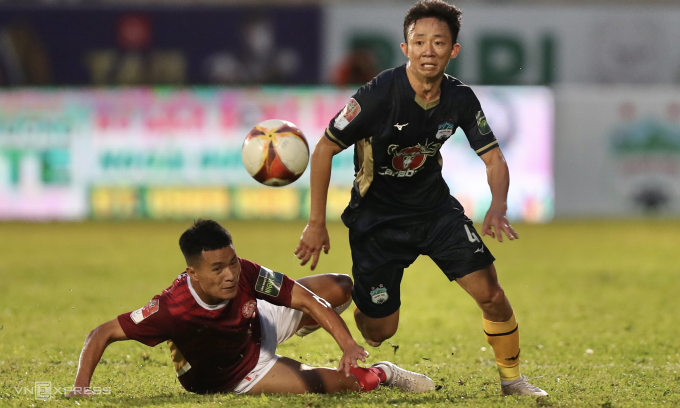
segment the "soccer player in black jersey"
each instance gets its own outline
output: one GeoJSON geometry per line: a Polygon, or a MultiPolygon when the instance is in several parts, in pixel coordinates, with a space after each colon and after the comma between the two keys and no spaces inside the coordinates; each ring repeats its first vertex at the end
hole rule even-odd
{"type": "Polygon", "coordinates": [[[511,240],[519,238],[506,218],[509,171],[502,152],[473,91],[459,80],[444,74],[448,61],[458,55],[461,46],[457,43],[461,11],[441,0],[421,0],[407,12],[404,21],[404,42],[400,47],[408,60],[407,64],[383,72],[357,91],[345,107],[332,121],[313,152],[311,168],[311,215],[295,252],[303,266],[312,258],[311,269],[315,269],[321,249],[328,253],[330,244],[325,222],[326,201],[333,156],[353,144],[356,176],[350,202],[341,218],[349,231],[353,264],[355,315],[356,324],[369,345],[376,346],[394,335],[398,326],[400,302],[400,283],[404,271],[420,254],[430,256],[450,280],[454,280],[475,299],[483,313],[483,326],[488,343],[493,347],[500,375],[502,394],[547,395],[545,391],[530,384],[519,370],[519,335],[517,322],[510,304],[498,282],[492,256],[443,179],[440,148],[458,127],[462,128],[472,148],[485,163],[493,200],[483,222],[482,233],[503,242],[503,233],[511,240]]]}

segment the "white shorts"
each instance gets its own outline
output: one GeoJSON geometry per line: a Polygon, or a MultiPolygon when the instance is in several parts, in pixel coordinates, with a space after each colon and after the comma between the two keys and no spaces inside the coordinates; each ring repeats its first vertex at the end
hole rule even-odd
{"type": "Polygon", "coordinates": [[[285,341],[295,334],[303,314],[301,311],[286,307],[281,306],[277,306],[263,300],[257,299],[257,305],[261,328],[261,337],[260,354],[257,364],[251,372],[234,388],[233,392],[239,394],[246,393],[251,389],[264,377],[277,361],[279,356],[275,354],[277,345],[285,341]]]}

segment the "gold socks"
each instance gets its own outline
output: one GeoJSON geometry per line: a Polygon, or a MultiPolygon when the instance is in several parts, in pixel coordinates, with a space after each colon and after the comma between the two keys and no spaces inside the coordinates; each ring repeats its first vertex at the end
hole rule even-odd
{"type": "Polygon", "coordinates": [[[520,378],[520,372],[519,367],[520,361],[519,334],[518,325],[513,314],[509,320],[505,322],[492,322],[483,318],[483,326],[487,342],[490,344],[494,351],[501,379],[505,381],[510,381],[520,378]]]}

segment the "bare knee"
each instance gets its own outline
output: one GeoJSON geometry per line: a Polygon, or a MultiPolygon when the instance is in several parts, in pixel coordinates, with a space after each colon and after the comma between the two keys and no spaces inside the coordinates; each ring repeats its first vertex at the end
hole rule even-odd
{"type": "Polygon", "coordinates": [[[346,274],[340,274],[330,273],[326,275],[332,280],[334,284],[334,288],[333,293],[334,293],[333,300],[327,299],[335,306],[339,306],[344,304],[350,301],[352,297],[353,282],[350,276],[346,274]],[[337,305],[334,303],[338,303],[337,305]]]}
{"type": "Polygon", "coordinates": [[[372,346],[376,346],[388,339],[394,336],[398,328],[398,323],[399,313],[398,311],[388,317],[375,319],[365,315],[358,309],[356,309],[354,314],[356,323],[365,340],[367,340],[372,346]]]}
{"type": "Polygon", "coordinates": [[[352,285],[352,279],[347,274],[339,274],[328,273],[304,277],[296,281],[298,283],[322,298],[328,301],[335,307],[342,305],[351,300],[352,285]]]}
{"type": "Polygon", "coordinates": [[[368,336],[365,336],[365,339],[370,341],[374,343],[381,343],[386,340],[390,339],[392,337],[396,334],[396,328],[390,329],[381,328],[377,330],[368,330],[368,336]]]}
{"type": "Polygon", "coordinates": [[[475,299],[482,310],[485,318],[492,321],[501,322],[506,321],[511,318],[513,311],[503,289],[497,284],[490,287],[490,288],[475,299]]]}
{"type": "Polygon", "coordinates": [[[490,286],[487,290],[477,296],[476,300],[482,308],[488,307],[492,307],[502,305],[506,303],[506,297],[504,292],[500,285],[496,284],[490,286]]]}
{"type": "Polygon", "coordinates": [[[346,274],[332,274],[335,281],[338,286],[342,290],[343,296],[343,303],[350,301],[352,296],[353,282],[350,276],[346,274]]]}

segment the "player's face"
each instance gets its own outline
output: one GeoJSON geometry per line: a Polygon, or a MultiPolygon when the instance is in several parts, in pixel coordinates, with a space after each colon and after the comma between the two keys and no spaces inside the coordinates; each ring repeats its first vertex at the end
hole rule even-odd
{"type": "Polygon", "coordinates": [[[207,303],[212,304],[219,303],[225,300],[234,298],[237,293],[238,283],[241,271],[241,266],[235,252],[234,245],[216,250],[202,252],[203,261],[197,266],[193,268],[195,272],[192,277],[198,281],[202,290],[208,300],[204,299],[207,303]]]}
{"type": "Polygon", "coordinates": [[[443,75],[449,60],[456,57],[460,49],[459,44],[453,44],[451,34],[447,24],[445,22],[435,18],[430,17],[417,20],[409,29],[407,37],[407,43],[402,43],[401,48],[404,54],[409,59],[408,68],[422,81],[441,78],[443,75]]]}

